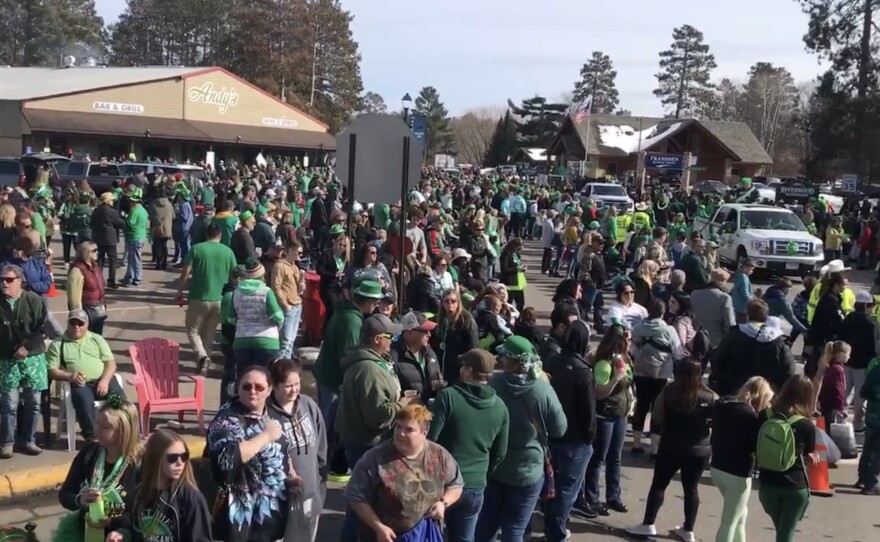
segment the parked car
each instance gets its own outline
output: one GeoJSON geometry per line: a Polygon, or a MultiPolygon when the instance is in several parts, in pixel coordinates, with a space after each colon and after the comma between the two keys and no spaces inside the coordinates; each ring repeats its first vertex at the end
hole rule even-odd
{"type": "Polygon", "coordinates": [[[72,181],[77,182],[85,179],[96,194],[100,194],[111,189],[114,181],[124,179],[125,175],[121,173],[117,164],[110,162],[94,162],[78,160],[73,160],[61,165],[58,169],[62,185],[72,181]]]}
{"type": "Polygon", "coordinates": [[[692,191],[700,196],[716,194],[724,196],[731,188],[721,181],[713,180],[704,180],[698,182],[692,187],[692,191]]]}
{"type": "Polygon", "coordinates": [[[48,153],[31,153],[17,157],[0,157],[0,187],[26,187],[35,182],[40,168],[47,168],[50,173],[50,184],[56,192],[60,186],[58,171],[69,160],[64,156],[48,153]]]}
{"type": "Polygon", "coordinates": [[[612,183],[604,183],[590,182],[585,185],[582,192],[584,198],[589,198],[593,200],[598,208],[602,208],[606,206],[616,206],[621,213],[629,213],[634,211],[634,201],[629,196],[623,186],[612,183]]]}

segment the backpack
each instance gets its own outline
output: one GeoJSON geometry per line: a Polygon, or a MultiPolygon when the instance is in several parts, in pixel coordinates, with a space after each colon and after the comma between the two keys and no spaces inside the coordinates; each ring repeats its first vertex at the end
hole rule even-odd
{"type": "Polygon", "coordinates": [[[758,435],[756,453],[757,464],[760,468],[776,472],[786,472],[794,466],[798,456],[796,439],[793,429],[793,424],[803,419],[803,416],[795,415],[785,419],[779,416],[768,408],[765,412],[767,418],[760,427],[758,435]]]}
{"type": "Polygon", "coordinates": [[[699,327],[692,341],[691,350],[691,356],[705,365],[712,348],[708,332],[705,328],[699,327]]]}

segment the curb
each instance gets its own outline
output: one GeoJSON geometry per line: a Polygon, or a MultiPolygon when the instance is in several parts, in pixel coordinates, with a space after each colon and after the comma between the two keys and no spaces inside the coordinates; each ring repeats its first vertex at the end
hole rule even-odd
{"type": "MultiPolygon", "coordinates": [[[[0,475],[0,502],[23,497],[33,494],[56,491],[66,478],[75,454],[68,454],[70,459],[63,464],[47,465],[15,471],[8,474],[0,475]]],[[[202,457],[206,444],[205,437],[194,435],[182,435],[190,452],[191,460],[198,460],[202,457]]]]}

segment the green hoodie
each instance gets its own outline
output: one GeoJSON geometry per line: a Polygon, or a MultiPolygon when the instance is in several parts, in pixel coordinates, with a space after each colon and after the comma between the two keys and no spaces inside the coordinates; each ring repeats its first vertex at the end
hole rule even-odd
{"type": "Polygon", "coordinates": [[[546,436],[542,436],[543,440],[561,439],[567,429],[567,419],[555,392],[549,383],[543,379],[526,380],[520,375],[509,373],[500,373],[493,376],[488,384],[495,389],[498,396],[507,406],[510,420],[509,438],[506,456],[494,471],[489,475],[489,479],[514,487],[523,487],[535,484],[543,475],[545,453],[531,420],[533,418],[546,436]]]}
{"type": "MultiPolygon", "coordinates": [[[[266,336],[239,336],[245,324],[239,324],[233,299],[234,291],[224,294],[224,298],[221,302],[221,323],[236,326],[237,332],[232,348],[253,348],[269,350],[277,350],[281,347],[277,333],[274,337],[266,336]]],[[[262,289],[266,289],[266,314],[270,323],[280,327],[284,320],[284,315],[273,292],[262,279],[247,279],[240,281],[237,290],[243,294],[252,294],[262,289]]]]}
{"type": "Polygon", "coordinates": [[[488,473],[492,472],[503,460],[507,451],[509,418],[507,406],[497,397],[495,390],[486,384],[459,382],[453,386],[445,389],[440,392],[431,408],[433,415],[428,437],[449,451],[459,464],[464,482],[464,488],[482,488],[486,486],[488,473]]]}
{"type": "Polygon", "coordinates": [[[332,315],[325,328],[321,349],[313,367],[313,374],[315,379],[320,386],[336,391],[343,385],[343,370],[340,365],[340,361],[349,348],[359,345],[360,341],[360,333],[364,315],[361,310],[349,300],[342,300],[336,304],[332,315]]]}
{"type": "Polygon", "coordinates": [[[366,445],[377,444],[393,425],[394,418],[402,406],[399,402],[401,395],[401,387],[391,363],[372,349],[364,347],[358,347],[351,350],[340,362],[344,376],[335,423],[335,429],[344,443],[366,445]]]}

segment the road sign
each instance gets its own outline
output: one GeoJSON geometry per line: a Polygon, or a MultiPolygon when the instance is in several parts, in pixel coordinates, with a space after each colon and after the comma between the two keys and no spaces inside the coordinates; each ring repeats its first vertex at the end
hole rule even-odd
{"type": "Polygon", "coordinates": [[[361,203],[394,203],[400,200],[403,163],[403,141],[405,137],[411,138],[412,143],[409,147],[408,180],[407,192],[420,183],[422,162],[420,146],[415,143],[415,137],[401,117],[392,115],[366,114],[358,117],[336,137],[337,148],[336,155],[336,174],[344,186],[348,185],[349,177],[354,176],[353,190],[354,198],[361,203]],[[351,134],[355,135],[355,154],[353,162],[350,153],[351,134]]]}
{"type": "Polygon", "coordinates": [[[858,176],[854,174],[844,174],[842,177],[841,187],[844,192],[852,193],[856,193],[858,190],[858,176]]]}
{"type": "Polygon", "coordinates": [[[706,171],[707,168],[704,166],[690,166],[687,170],[694,172],[701,172],[706,171]]]}

